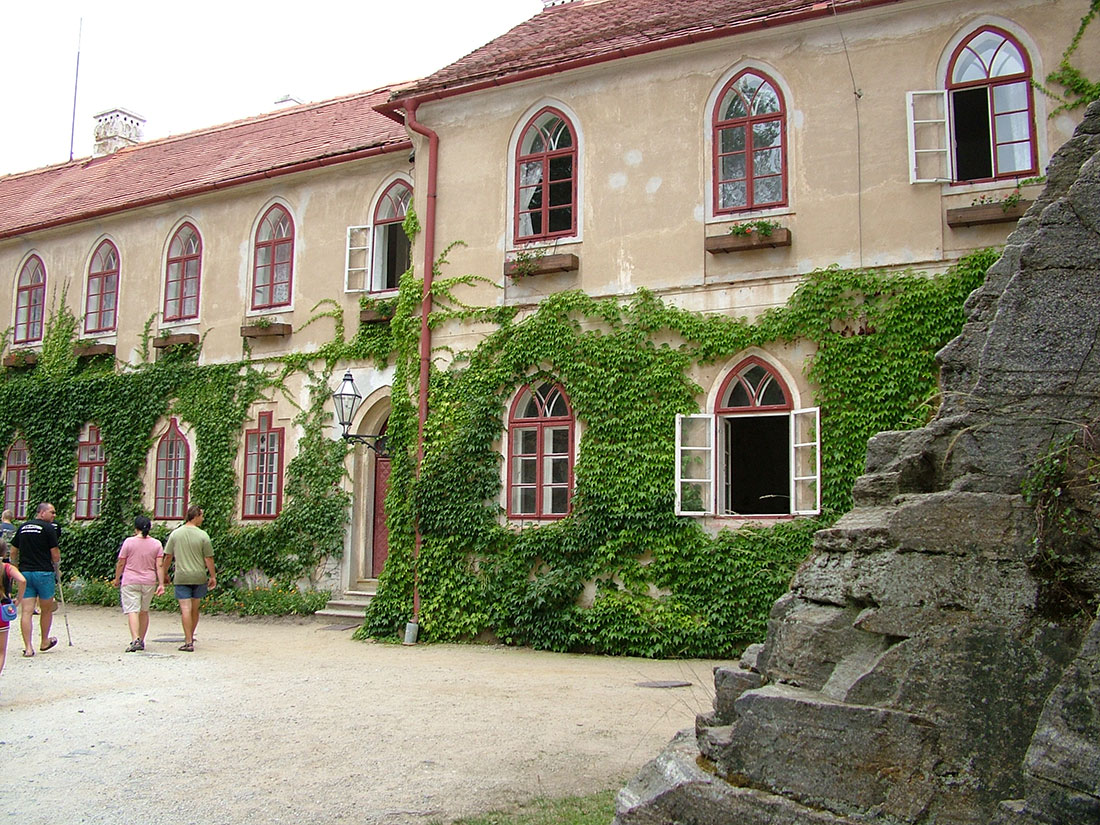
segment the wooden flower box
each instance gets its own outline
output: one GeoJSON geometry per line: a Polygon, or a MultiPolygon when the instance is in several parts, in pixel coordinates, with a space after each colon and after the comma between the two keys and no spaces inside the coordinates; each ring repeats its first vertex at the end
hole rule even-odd
{"type": "Polygon", "coordinates": [[[290,323],[277,322],[273,322],[268,324],[250,323],[241,325],[240,329],[240,333],[243,338],[257,338],[286,336],[291,334],[292,329],[290,323]]]}
{"type": "Polygon", "coordinates": [[[575,254],[567,253],[549,254],[524,261],[506,260],[504,264],[504,274],[509,277],[522,277],[526,275],[536,275],[574,271],[579,270],[579,257],[575,254]]]}
{"type": "Polygon", "coordinates": [[[157,349],[164,349],[175,346],[184,345],[189,345],[193,346],[199,344],[200,336],[196,333],[177,333],[173,334],[163,334],[157,337],[152,340],[152,346],[157,349]]]}
{"type": "Polygon", "coordinates": [[[786,247],[791,246],[791,231],[787,228],[774,228],[770,235],[765,235],[755,230],[745,234],[727,234],[705,237],[705,250],[711,254],[728,253],[756,249],[786,247]]]}
{"type": "Polygon", "coordinates": [[[391,320],[393,316],[393,308],[365,308],[360,310],[359,319],[361,323],[378,323],[387,322],[391,320]]]}
{"type": "Polygon", "coordinates": [[[967,227],[977,225],[1016,222],[1034,202],[1031,200],[1021,200],[1009,206],[999,203],[988,203],[948,209],[946,213],[946,223],[953,228],[967,227]]]}
{"type": "Polygon", "coordinates": [[[34,351],[16,351],[5,355],[3,359],[3,366],[11,368],[29,367],[34,366],[37,362],[38,353],[34,351]]]}
{"type": "Polygon", "coordinates": [[[74,346],[74,355],[81,358],[87,358],[104,355],[108,355],[114,358],[116,351],[116,345],[108,343],[83,343],[77,342],[74,346]]]}

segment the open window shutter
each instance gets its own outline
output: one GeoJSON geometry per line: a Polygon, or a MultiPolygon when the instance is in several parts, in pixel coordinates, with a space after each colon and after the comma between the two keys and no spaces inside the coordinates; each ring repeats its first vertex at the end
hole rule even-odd
{"type": "Polygon", "coordinates": [[[952,157],[948,113],[947,90],[907,92],[907,109],[910,183],[949,182],[953,179],[952,157]]]}
{"type": "Polygon", "coordinates": [[[370,259],[370,226],[348,226],[347,233],[345,275],[345,291],[349,292],[358,291],[365,291],[369,289],[370,259]]]}
{"type": "Polygon", "coordinates": [[[676,417],[676,490],[675,511],[677,515],[699,516],[714,514],[714,416],[707,414],[678,415],[676,417]]]}
{"type": "Polygon", "coordinates": [[[790,418],[791,476],[791,500],[793,513],[803,515],[814,515],[819,513],[821,508],[820,471],[820,442],[819,407],[793,411],[790,418]]]}

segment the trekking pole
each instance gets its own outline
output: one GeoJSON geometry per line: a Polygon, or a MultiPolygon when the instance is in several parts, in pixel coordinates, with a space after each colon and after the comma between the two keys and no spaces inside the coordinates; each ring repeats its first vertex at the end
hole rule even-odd
{"type": "Polygon", "coordinates": [[[66,608],[60,574],[58,571],[57,576],[57,584],[58,592],[60,597],[61,609],[65,624],[68,642],[68,646],[73,646],[66,608]]]}

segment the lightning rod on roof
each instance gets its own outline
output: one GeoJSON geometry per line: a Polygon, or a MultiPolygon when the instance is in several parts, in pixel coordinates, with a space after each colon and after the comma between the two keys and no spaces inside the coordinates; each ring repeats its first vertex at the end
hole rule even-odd
{"type": "Polygon", "coordinates": [[[78,84],[82,33],[82,18],[80,18],[78,29],[78,41],[76,57],[76,62],[71,126],[69,162],[73,161],[75,133],[75,126],[78,84]]]}

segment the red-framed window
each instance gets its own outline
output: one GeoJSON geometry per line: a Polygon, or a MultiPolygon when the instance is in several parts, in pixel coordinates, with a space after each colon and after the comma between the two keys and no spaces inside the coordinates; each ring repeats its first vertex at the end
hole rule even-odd
{"type": "Polygon", "coordinates": [[[560,386],[546,380],[524,387],[513,404],[509,418],[508,512],[510,517],[540,519],[558,518],[568,515],[571,506],[575,421],[568,398],[560,386]]]}
{"type": "Polygon", "coordinates": [[[25,441],[20,437],[8,449],[5,460],[5,482],[4,505],[6,509],[10,509],[18,518],[22,518],[26,515],[29,495],[29,452],[25,441]]]}
{"type": "Polygon", "coordinates": [[[676,512],[680,515],[700,516],[715,515],[740,518],[769,518],[820,513],[820,417],[818,408],[794,409],[792,393],[774,367],[754,355],[739,362],[720,385],[714,413],[676,415],[676,512]]]}
{"type": "Polygon", "coordinates": [[[284,306],[291,304],[293,265],[294,237],[295,231],[293,221],[288,211],[280,205],[274,205],[265,213],[256,231],[251,309],[263,309],[284,306]]]}
{"type": "Polygon", "coordinates": [[[243,516],[252,519],[269,519],[277,517],[281,510],[284,428],[272,427],[272,412],[259,413],[257,428],[246,431],[243,516]]]}
{"type": "Polygon", "coordinates": [[[374,247],[372,259],[371,291],[397,290],[400,277],[409,267],[411,259],[411,243],[404,230],[403,224],[412,196],[412,189],[406,181],[398,180],[390,184],[379,199],[374,213],[374,247]]]}
{"type": "Polygon", "coordinates": [[[976,31],[959,44],[950,59],[947,78],[953,134],[955,181],[975,181],[1017,177],[1035,174],[1038,168],[1031,61],[1025,49],[1007,32],[991,25],[976,31]]]}
{"type": "Polygon", "coordinates": [[[786,117],[784,100],[778,85],[766,76],[753,70],[744,70],[728,82],[719,95],[713,115],[713,153],[714,213],[719,214],[786,205],[787,200],[787,172],[786,117]]]}
{"type": "Polygon", "coordinates": [[[172,417],[168,430],[161,438],[157,446],[154,514],[157,519],[174,520],[183,519],[185,514],[189,483],[189,463],[190,451],[188,443],[179,427],[176,419],[172,417]]]}
{"type": "Polygon", "coordinates": [[[96,333],[113,331],[116,327],[120,264],[119,254],[114,244],[109,241],[103,241],[96,250],[89,267],[85,313],[85,333],[96,333]]]}
{"type": "Polygon", "coordinates": [[[195,227],[189,223],[185,223],[176,231],[169,245],[165,271],[165,288],[163,318],[166,321],[177,321],[197,318],[198,314],[202,247],[201,237],[195,227]]]}
{"type": "Polygon", "coordinates": [[[17,283],[16,312],[13,341],[18,344],[35,342],[41,340],[43,333],[43,326],[46,283],[46,271],[39,256],[31,256],[24,264],[20,272],[17,283]]]}
{"type": "Polygon", "coordinates": [[[78,443],[76,496],[75,505],[75,518],[82,520],[94,519],[100,515],[107,477],[105,452],[99,428],[88,424],[85,435],[78,443]]]}
{"type": "Polygon", "coordinates": [[[577,231],[577,209],[578,155],[575,131],[568,118],[555,108],[545,108],[535,115],[524,129],[517,147],[515,188],[516,198],[514,237],[516,243],[544,240],[575,235],[577,231]]]}

